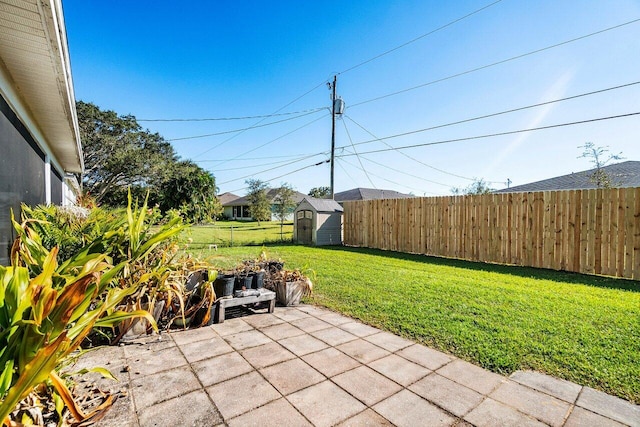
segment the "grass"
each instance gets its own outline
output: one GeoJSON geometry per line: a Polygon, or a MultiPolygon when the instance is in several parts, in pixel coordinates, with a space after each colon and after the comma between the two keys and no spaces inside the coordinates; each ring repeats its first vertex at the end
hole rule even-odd
{"type": "Polygon", "coordinates": [[[293,222],[284,222],[283,233],[281,237],[279,222],[263,221],[259,224],[255,221],[218,221],[213,225],[191,227],[189,231],[185,232],[182,237],[183,242],[187,242],[190,237],[191,241],[188,245],[192,248],[208,248],[210,244],[215,244],[220,247],[235,246],[239,246],[262,245],[266,243],[285,242],[291,242],[293,233],[293,222]]]}
{"type": "MultiPolygon", "coordinates": [[[[640,288],[639,282],[537,269],[476,263],[375,250],[338,247],[315,248],[290,245],[266,247],[271,257],[284,259],[288,268],[309,266],[318,274],[311,302],[334,309],[373,325],[455,355],[498,373],[509,374],[518,369],[532,369],[605,391],[636,403],[640,402],[640,288]]],[[[221,267],[231,266],[241,259],[256,258],[260,248],[224,248],[213,255],[207,251],[196,254],[221,267]]]]}

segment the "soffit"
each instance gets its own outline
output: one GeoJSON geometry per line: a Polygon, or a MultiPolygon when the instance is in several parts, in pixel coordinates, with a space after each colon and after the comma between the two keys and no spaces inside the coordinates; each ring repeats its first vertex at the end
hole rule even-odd
{"type": "Polygon", "coordinates": [[[65,29],[62,14],[62,8],[59,0],[0,0],[0,57],[4,68],[13,83],[13,89],[19,100],[7,100],[13,103],[18,102],[24,106],[25,113],[19,115],[23,121],[27,119],[35,124],[44,141],[34,135],[39,143],[45,144],[56,160],[66,172],[81,172],[83,167],[77,120],[65,29]]]}

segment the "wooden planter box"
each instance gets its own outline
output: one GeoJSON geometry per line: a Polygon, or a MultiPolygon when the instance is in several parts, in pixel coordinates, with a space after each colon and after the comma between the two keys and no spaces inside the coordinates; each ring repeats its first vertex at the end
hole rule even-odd
{"type": "Polygon", "coordinates": [[[299,304],[302,297],[304,293],[306,285],[304,282],[287,282],[283,283],[278,283],[276,286],[276,297],[278,302],[286,306],[294,306],[299,304]]]}

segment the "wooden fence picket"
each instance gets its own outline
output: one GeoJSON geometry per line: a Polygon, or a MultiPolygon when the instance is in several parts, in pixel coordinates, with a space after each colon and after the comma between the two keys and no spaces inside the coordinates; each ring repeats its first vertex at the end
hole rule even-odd
{"type": "Polygon", "coordinates": [[[510,193],[464,196],[454,196],[345,202],[343,219],[344,243],[350,245],[471,260],[528,266],[636,279],[640,279],[640,188],[627,188],[510,193]]]}

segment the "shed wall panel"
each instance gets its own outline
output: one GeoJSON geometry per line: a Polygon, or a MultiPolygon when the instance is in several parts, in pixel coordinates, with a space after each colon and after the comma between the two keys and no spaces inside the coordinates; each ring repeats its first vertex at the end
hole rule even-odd
{"type": "Polygon", "coordinates": [[[317,213],[316,234],[316,245],[334,245],[342,243],[342,213],[336,213],[328,214],[324,213],[317,213]]]}

